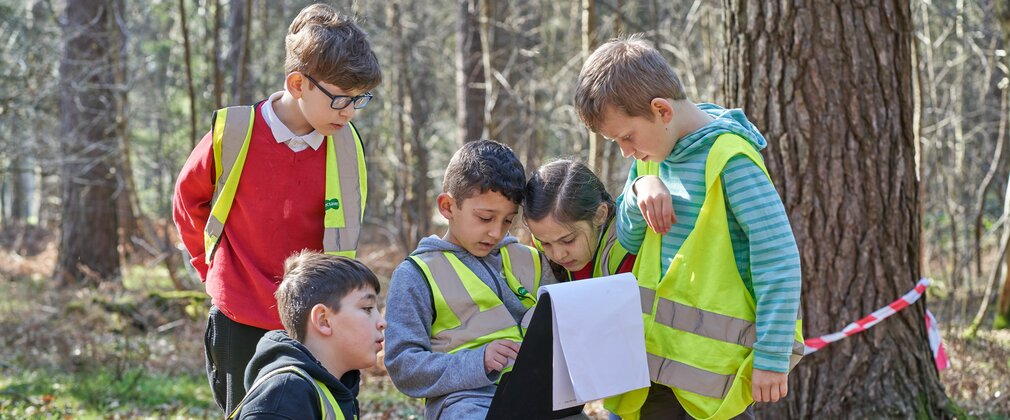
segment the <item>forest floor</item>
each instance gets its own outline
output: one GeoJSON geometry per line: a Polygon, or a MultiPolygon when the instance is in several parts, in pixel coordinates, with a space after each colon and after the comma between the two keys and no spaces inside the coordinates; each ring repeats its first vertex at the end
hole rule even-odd
{"type": "MultiPolygon", "coordinates": [[[[175,291],[163,265],[140,261],[127,262],[122,283],[105,283],[93,288],[54,288],[50,276],[55,262],[58,237],[38,229],[0,230],[0,350],[0,418],[133,418],[137,417],[216,418],[220,416],[205,380],[202,343],[208,299],[202,290],[175,291]]],[[[1010,331],[993,331],[984,326],[973,340],[961,337],[967,322],[956,309],[977,301],[977,297],[943,293],[928,298],[939,320],[951,365],[940,377],[952,402],[971,418],[1010,418],[1010,331]]],[[[361,390],[362,419],[423,418],[423,403],[400,394],[393,386],[381,365],[365,372],[361,390]]],[[[359,253],[381,278],[385,290],[389,275],[403,257],[403,252],[385,243],[366,244],[359,253]]],[[[598,401],[586,407],[591,418],[606,419],[606,413],[598,401]]]]}

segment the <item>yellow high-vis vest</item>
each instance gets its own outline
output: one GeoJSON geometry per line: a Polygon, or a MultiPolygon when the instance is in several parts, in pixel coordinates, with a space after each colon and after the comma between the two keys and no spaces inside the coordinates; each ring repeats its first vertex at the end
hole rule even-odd
{"type": "MultiPolygon", "coordinates": [[[[324,234],[321,247],[325,253],[354,258],[360,234],[367,194],[367,175],[365,166],[363,145],[354,126],[350,122],[333,135],[326,137],[326,151],[325,186],[324,217],[324,234]]],[[[204,233],[206,262],[209,266],[224,231],[224,227],[234,200],[249,148],[255,117],[255,106],[238,106],[221,109],[215,112],[212,134],[215,171],[215,190],[211,205],[211,214],[207,222],[204,233]]]]}
{"type": "MultiPolygon", "coordinates": [[[[608,221],[603,230],[598,241],[597,248],[593,261],[593,270],[592,277],[601,277],[616,274],[625,258],[629,253],[618,241],[616,233],[616,220],[612,216],[608,221]]],[[[544,252],[541,242],[532,235],[532,241],[535,246],[540,252],[544,252]]],[[[574,280],[570,271],[568,273],[568,281],[574,280]]]]}
{"type": "MultiPolygon", "coordinates": [[[[670,387],[688,414],[698,419],[728,419],[739,415],[753,402],[751,384],[753,360],[753,345],[756,340],[755,302],[740,276],[734,256],[728,223],[724,193],[720,175],[730,159],[738,154],[748,157],[767,174],[762,158],[754,148],[742,138],[733,134],[725,134],[717,138],[707,158],[705,173],[706,196],[694,228],[678,251],[665,275],[660,280],[662,235],[648,229],[634,268],[642,297],[646,347],[651,381],[670,387]]],[[[640,409],[648,393],[648,387],[607,399],[604,406],[624,419],[638,419],[640,409]]],[[[798,362],[803,353],[802,325],[797,319],[790,368],[798,362]]],[[[639,175],[658,175],[658,163],[638,161],[639,175]]]]}
{"type": "MultiPolygon", "coordinates": [[[[541,265],[539,253],[533,248],[518,243],[514,243],[501,248],[503,271],[510,289],[520,300],[527,309],[522,323],[517,324],[505,305],[495,292],[451,252],[429,252],[410,257],[422,271],[431,289],[434,303],[435,319],[431,329],[431,339],[432,351],[451,354],[466,349],[478,348],[497,339],[507,339],[518,343],[522,342],[536,299],[536,293],[541,283],[541,265]]],[[[509,363],[502,373],[510,372],[514,360],[509,363]]]]}
{"type": "MultiPolygon", "coordinates": [[[[313,384],[319,397],[321,411],[323,420],[345,420],[346,418],[340,408],[338,403],[326,385],[321,381],[312,377],[301,368],[294,366],[286,366],[272,371],[259,378],[250,388],[243,399],[239,402],[234,410],[228,417],[228,419],[234,419],[244,405],[248,396],[256,388],[268,379],[278,374],[285,373],[295,373],[313,384]]],[[[355,415],[353,420],[358,420],[355,415]]]]}

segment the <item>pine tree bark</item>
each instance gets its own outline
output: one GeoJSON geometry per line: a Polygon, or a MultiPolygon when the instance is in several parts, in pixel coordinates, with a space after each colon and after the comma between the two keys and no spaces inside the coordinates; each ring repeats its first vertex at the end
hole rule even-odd
{"type": "Polygon", "coordinates": [[[479,24],[480,8],[480,0],[459,0],[456,48],[457,111],[457,122],[459,142],[463,143],[480,139],[484,128],[485,104],[486,99],[485,76],[484,66],[482,62],[483,51],[480,36],[479,24]]]}
{"type": "Polygon", "coordinates": [[[117,173],[120,154],[122,105],[125,100],[125,90],[116,84],[116,72],[108,63],[123,63],[122,37],[123,0],[67,0],[63,23],[63,53],[59,68],[61,88],[60,107],[65,156],[62,167],[63,185],[63,213],[59,256],[54,276],[61,285],[96,284],[101,281],[118,279],[119,273],[117,194],[121,179],[117,173]]]}
{"type": "MultiPolygon", "coordinates": [[[[900,296],[914,286],[920,275],[920,223],[913,128],[911,48],[913,29],[908,0],[766,2],[758,0],[726,0],[727,55],[725,95],[731,107],[742,107],[770,141],[765,160],[787,209],[800,248],[804,275],[803,294],[803,326],[807,337],[835,331],[900,296]]],[[[946,400],[926,337],[923,299],[870,330],[831,345],[804,359],[790,375],[789,395],[786,401],[760,408],[760,415],[770,418],[934,418],[944,416],[946,400]]]]}

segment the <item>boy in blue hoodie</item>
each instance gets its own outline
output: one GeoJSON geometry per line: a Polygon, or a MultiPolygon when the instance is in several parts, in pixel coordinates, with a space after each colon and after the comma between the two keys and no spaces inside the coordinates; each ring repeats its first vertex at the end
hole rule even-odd
{"type": "Polygon", "coordinates": [[[800,258],[785,210],[758,153],[768,143],[740,109],[727,110],[713,104],[695,104],[687,98],[679,79],[660,54],[637,36],[602,44],[586,61],[578,79],[575,102],[579,117],[589,128],[616,143],[625,157],[635,157],[617,212],[618,240],[626,250],[639,250],[636,272],[643,295],[643,313],[648,314],[646,340],[652,386],[647,392],[608,403],[608,407],[625,418],[752,417],[751,402],[775,402],[787,395],[787,374],[802,354],[799,315],[801,281],[800,258]]]}
{"type": "Polygon", "coordinates": [[[438,211],[448,220],[448,228],[442,238],[434,235],[422,239],[417,248],[392,274],[386,312],[389,317],[388,347],[383,361],[396,387],[408,396],[426,399],[425,417],[429,419],[485,419],[502,373],[509,372],[516,358],[535,299],[539,285],[555,282],[548,263],[535,249],[520,244],[508,234],[524,196],[525,176],[522,164],[507,146],[489,139],[467,143],[455,153],[446,169],[442,192],[437,198],[438,211]]]}
{"type": "Polygon", "coordinates": [[[357,399],[360,376],[359,370],[375,366],[377,353],[382,349],[385,322],[378,308],[379,281],[366,266],[354,259],[304,250],[286,259],[284,279],[275,293],[284,330],[270,331],[258,342],[255,353],[246,369],[245,384],[248,391],[229,418],[358,419],[360,414],[357,399]]]}

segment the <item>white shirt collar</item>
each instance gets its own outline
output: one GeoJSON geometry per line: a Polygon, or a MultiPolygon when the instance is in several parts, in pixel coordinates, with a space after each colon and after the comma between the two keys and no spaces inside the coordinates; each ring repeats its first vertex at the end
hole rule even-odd
{"type": "Polygon", "coordinates": [[[275,100],[279,99],[285,92],[281,91],[271,95],[262,106],[262,111],[265,121],[270,128],[274,137],[278,143],[285,143],[293,139],[300,139],[310,146],[314,150],[318,150],[324,140],[324,136],[320,133],[314,130],[311,132],[301,136],[296,135],[278,118],[273,109],[272,104],[275,100]]]}

